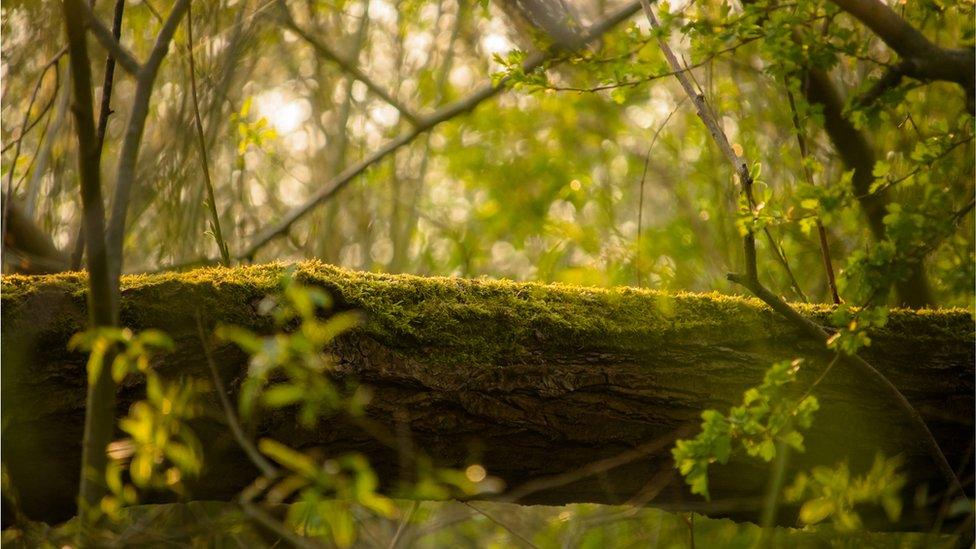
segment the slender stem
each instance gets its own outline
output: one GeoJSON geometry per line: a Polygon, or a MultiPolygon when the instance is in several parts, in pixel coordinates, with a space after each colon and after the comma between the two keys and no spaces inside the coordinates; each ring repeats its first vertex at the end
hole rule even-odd
{"type": "Polygon", "coordinates": [[[783,268],[790,282],[791,287],[794,293],[804,302],[810,302],[800,286],[786,257],[785,253],[776,241],[768,227],[764,227],[763,231],[772,250],[774,257],[783,268]]]}
{"type": "Polygon", "coordinates": [[[269,515],[256,505],[250,502],[240,501],[239,504],[247,516],[262,526],[270,530],[294,547],[301,548],[316,548],[323,546],[314,540],[300,536],[289,530],[286,526],[276,519],[269,515]]]}
{"type": "Polygon", "coordinates": [[[196,133],[198,138],[202,166],[208,198],[208,204],[211,217],[211,228],[219,249],[224,266],[230,267],[230,256],[227,244],[222,234],[219,216],[216,206],[214,187],[209,168],[209,161],[205,137],[199,107],[199,102],[196,81],[193,47],[192,18],[192,2],[187,7],[187,49],[188,53],[192,103],[196,133]]]}
{"type": "Polygon", "coordinates": [[[198,334],[207,364],[217,393],[227,421],[235,440],[255,466],[260,470],[265,477],[276,478],[279,474],[278,469],[264,457],[247,437],[241,427],[233,406],[228,397],[227,392],[213,358],[206,337],[199,311],[197,311],[196,318],[198,334]]]}
{"type": "Polygon", "coordinates": [[[528,547],[537,549],[538,547],[528,539],[507,525],[499,521],[484,511],[474,506],[468,502],[461,502],[466,506],[483,516],[493,523],[507,531],[513,536],[528,547]]]}
{"type": "Polygon", "coordinates": [[[661,133],[675,113],[679,110],[685,99],[683,97],[670,112],[654,133],[645,155],[639,187],[638,214],[637,232],[635,246],[636,247],[634,264],[636,273],[636,282],[638,286],[643,286],[643,275],[640,262],[641,256],[641,242],[643,227],[644,195],[645,183],[650,161],[651,153],[658,138],[661,133]]]}
{"type": "MultiPolygon", "coordinates": [[[[840,304],[841,300],[837,288],[835,276],[831,260],[830,249],[825,228],[818,213],[816,221],[822,260],[824,266],[828,287],[834,304],[840,304]]],[[[801,161],[806,183],[813,186],[814,182],[808,163],[809,151],[797,108],[796,108],[794,96],[791,90],[787,89],[787,97],[792,113],[792,119],[801,156],[801,161]]]]}
{"type": "Polygon", "coordinates": [[[395,533],[388,546],[388,549],[396,549],[401,538],[406,529],[406,527],[418,509],[421,501],[415,500],[412,503],[408,512],[402,519],[395,533]]]}

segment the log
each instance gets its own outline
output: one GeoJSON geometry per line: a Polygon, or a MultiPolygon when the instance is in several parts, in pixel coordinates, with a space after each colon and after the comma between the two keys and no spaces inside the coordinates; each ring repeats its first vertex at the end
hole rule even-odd
{"type": "MultiPolygon", "coordinates": [[[[711,469],[712,502],[690,495],[669,458],[673,439],[694,434],[701,410],[739,404],[744,388],[758,384],[771,362],[799,357],[807,359],[799,377],[803,388],[818,376],[828,356],[758,301],[718,294],[669,293],[624,287],[607,289],[481,279],[437,278],[352,272],[312,261],[291,266],[296,279],[327,289],[341,310],[361,310],[365,322],[335,342],[338,375],[372,387],[369,417],[445,466],[464,466],[476,462],[504,481],[511,498],[523,503],[619,502],[656,494],[651,505],[754,518],[769,478],[770,467],[742,457],[711,469]]],[[[55,522],[73,514],[85,401],[85,355],[67,350],[69,336],[86,328],[86,274],[66,273],[44,276],[4,276],[2,283],[2,459],[26,515],[55,522]]],[[[923,415],[949,459],[970,476],[974,408],[974,322],[968,311],[956,310],[894,310],[863,356],[892,380],[923,415]]],[[[274,326],[259,310],[260,301],[277,290],[284,264],[122,277],[121,320],[131,329],[161,328],[177,342],[176,351],[162,357],[155,366],[164,377],[209,377],[195,320],[198,313],[207,327],[230,323],[268,334],[274,326]]],[[[789,473],[848,460],[853,471],[866,471],[877,452],[904,455],[907,476],[905,524],[921,524],[932,507],[915,510],[911,501],[918,485],[937,495],[945,487],[922,443],[884,392],[839,366],[814,390],[822,405],[807,436],[807,452],[790,456],[789,473]]],[[[256,436],[269,436],[299,448],[319,448],[327,456],[355,450],[367,456],[386,485],[394,485],[402,471],[397,449],[376,440],[355,424],[339,417],[311,430],[301,428],[290,414],[274,413],[255,425],[256,436]]],[[[205,473],[190,485],[193,499],[230,499],[258,474],[228,433],[216,396],[210,394],[207,415],[193,425],[206,444],[205,473]]],[[[212,348],[223,379],[234,389],[246,374],[247,357],[231,345],[212,348]]],[[[121,386],[119,415],[144,394],[137,379],[121,386]]],[[[826,323],[829,306],[799,306],[807,316],[826,323]]],[[[784,511],[777,520],[791,524],[796,517],[784,511]]]]}

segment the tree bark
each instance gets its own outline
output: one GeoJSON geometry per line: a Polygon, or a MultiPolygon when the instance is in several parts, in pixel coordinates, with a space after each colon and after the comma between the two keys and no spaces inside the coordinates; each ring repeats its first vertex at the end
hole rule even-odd
{"type": "MultiPolygon", "coordinates": [[[[492,281],[354,273],[314,262],[296,268],[296,278],[328,289],[338,308],[362,310],[365,323],[336,342],[337,376],[373,387],[369,416],[392,433],[409,433],[409,444],[447,466],[482,463],[525,503],[622,502],[641,492],[660,491],[651,505],[695,509],[745,518],[757,517],[770,467],[743,458],[711,469],[712,503],[688,494],[679,475],[669,475],[671,438],[695,434],[701,410],[739,404],[744,388],[758,384],[771,362],[804,356],[799,395],[827,364],[820,348],[757,301],[713,294],[670,294],[629,288],[602,289],[492,281]]],[[[85,355],[66,351],[66,339],[86,326],[85,275],[69,273],[42,277],[7,276],[2,284],[2,369],[3,457],[24,512],[37,519],[56,520],[72,515],[85,402],[85,355]]],[[[973,469],[964,459],[973,437],[974,343],[971,314],[961,310],[919,311],[895,310],[864,355],[903,391],[921,412],[952,463],[962,463],[964,479],[973,469]]],[[[194,318],[199,313],[208,329],[220,321],[269,333],[272,322],[257,312],[262,298],[275,291],[283,265],[123,277],[121,324],[135,330],[161,328],[177,341],[177,350],[157,361],[158,372],[169,377],[209,377],[194,318]]],[[[854,473],[866,471],[877,452],[906,457],[905,526],[925,524],[927,508],[916,511],[911,501],[916,487],[927,483],[930,495],[945,488],[924,447],[882,391],[839,366],[814,391],[822,405],[807,436],[807,453],[792,456],[786,479],[799,470],[848,460],[854,473]]],[[[397,448],[380,443],[341,417],[305,431],[287,413],[275,412],[252,426],[257,436],[269,436],[299,448],[321,448],[326,456],[354,450],[366,454],[384,482],[395,485],[400,471],[397,448]]],[[[194,425],[206,448],[206,471],[191,487],[193,499],[229,499],[257,475],[226,427],[215,395],[208,396],[209,413],[194,425]]],[[[223,379],[234,389],[246,374],[247,357],[226,344],[212,349],[223,379]]],[[[120,412],[144,394],[141,383],[132,380],[119,389],[120,412]]],[[[823,323],[831,309],[820,306],[797,306],[807,317],[823,323]]]]}

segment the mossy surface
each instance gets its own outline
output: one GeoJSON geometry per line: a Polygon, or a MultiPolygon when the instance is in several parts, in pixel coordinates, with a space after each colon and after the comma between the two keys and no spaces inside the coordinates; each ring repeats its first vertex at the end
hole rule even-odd
{"type": "MultiPolygon", "coordinates": [[[[757,300],[720,294],[670,293],[629,287],[601,288],[495,280],[382,274],[352,271],[314,261],[291,264],[276,263],[232,268],[207,268],[184,272],[124,276],[122,321],[135,327],[162,327],[184,322],[196,310],[215,322],[247,325],[258,329],[269,324],[256,318],[257,303],[262,296],[276,292],[286,272],[300,281],[327,289],[339,307],[361,310],[366,319],[363,329],[389,346],[414,350],[437,349],[441,355],[450,350],[454,362],[493,363],[501,353],[509,354],[523,346],[572,348],[573,344],[627,351],[667,344],[707,345],[795,336],[793,328],[757,300]]],[[[967,311],[957,310],[893,310],[888,325],[877,336],[972,340],[973,320],[967,311]]],[[[13,314],[32,294],[52,292],[83,302],[87,281],[83,272],[43,276],[4,276],[0,295],[6,316],[13,314]]],[[[832,308],[824,305],[797,305],[802,312],[823,322],[832,308]]]]}

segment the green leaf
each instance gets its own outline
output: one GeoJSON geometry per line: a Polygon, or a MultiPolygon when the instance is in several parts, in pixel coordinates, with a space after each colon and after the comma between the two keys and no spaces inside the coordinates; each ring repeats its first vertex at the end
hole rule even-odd
{"type": "Polygon", "coordinates": [[[283,466],[293,471],[304,475],[310,478],[315,477],[317,473],[317,469],[313,461],[307,456],[285,445],[271,439],[264,438],[260,440],[258,444],[259,450],[283,466]]]}
{"type": "Polygon", "coordinates": [[[274,408],[279,408],[291,405],[302,400],[305,395],[305,389],[301,386],[290,384],[279,384],[271,387],[264,392],[261,396],[262,401],[267,407],[274,408]]]}
{"type": "Polygon", "coordinates": [[[815,524],[820,522],[831,515],[835,509],[835,505],[833,501],[827,498],[817,498],[806,502],[801,506],[800,513],[800,520],[805,524],[815,524]]]}

